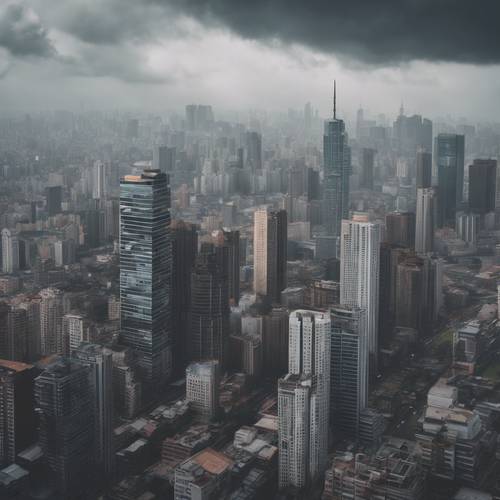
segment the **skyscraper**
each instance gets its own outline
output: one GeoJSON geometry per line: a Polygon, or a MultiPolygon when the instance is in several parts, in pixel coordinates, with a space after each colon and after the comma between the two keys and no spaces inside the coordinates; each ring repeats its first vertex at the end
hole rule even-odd
{"type": "Polygon", "coordinates": [[[62,321],[64,309],[63,304],[63,292],[55,288],[46,288],[39,292],[41,300],[40,305],[40,331],[41,351],[42,355],[48,355],[57,353],[62,354],[64,350],[62,332],[62,321]]]}
{"type": "Polygon", "coordinates": [[[314,377],[316,390],[316,394],[311,401],[309,427],[309,452],[308,457],[310,478],[314,479],[326,470],[327,462],[329,409],[330,405],[330,351],[331,323],[329,313],[300,310],[295,310],[290,315],[289,324],[290,328],[289,337],[289,374],[314,377]]]}
{"type": "Polygon", "coordinates": [[[471,212],[483,215],[489,212],[493,212],[495,208],[497,165],[497,160],[483,159],[475,159],[469,167],[469,209],[471,212]]]}
{"type": "Polygon", "coordinates": [[[433,251],[434,243],[434,235],[436,219],[436,193],[434,188],[419,188],[417,191],[417,199],[416,218],[415,251],[420,254],[428,253],[433,251]]]}
{"type": "Polygon", "coordinates": [[[13,273],[19,270],[19,241],[16,233],[6,228],[2,230],[2,271],[5,273],[13,273]]]}
{"type": "Polygon", "coordinates": [[[361,172],[360,187],[369,190],[373,190],[374,184],[374,161],[376,150],[369,148],[362,148],[362,166],[361,172]]]}
{"type": "Polygon", "coordinates": [[[33,366],[23,363],[4,360],[0,360],[0,464],[4,465],[15,461],[17,454],[31,444],[35,438],[36,422],[34,408],[34,397],[33,397],[35,370],[33,366]]]}
{"type": "Polygon", "coordinates": [[[331,374],[330,389],[331,399],[330,403],[333,431],[342,436],[357,437],[358,433],[360,412],[366,407],[368,399],[368,361],[369,357],[365,321],[365,310],[355,307],[338,305],[331,308],[331,374]]]}
{"type": "Polygon", "coordinates": [[[40,411],[39,438],[46,462],[52,474],[60,498],[70,499],[82,497],[84,492],[90,488],[89,479],[94,461],[94,409],[89,381],[89,368],[74,360],[61,358],[48,366],[35,380],[35,398],[40,411]]]}
{"type": "Polygon", "coordinates": [[[274,377],[284,375],[288,370],[289,329],[289,317],[288,310],[283,307],[275,307],[267,315],[263,317],[262,334],[263,360],[263,367],[266,374],[274,377]]]}
{"type": "Polygon", "coordinates": [[[438,226],[441,227],[447,225],[454,226],[456,211],[460,209],[463,202],[464,174],[464,136],[452,134],[439,134],[436,140],[436,160],[438,180],[438,226]]]}
{"type": "Polygon", "coordinates": [[[184,371],[187,363],[188,333],[188,325],[189,311],[191,300],[191,272],[197,255],[198,241],[197,226],[180,220],[174,220],[171,227],[172,231],[172,252],[173,256],[172,279],[172,323],[175,327],[172,332],[174,368],[179,375],[184,371]]]}
{"type": "Polygon", "coordinates": [[[48,186],[46,189],[46,202],[47,212],[49,216],[56,215],[62,211],[62,186],[57,185],[55,186],[48,186]]]}
{"type": "Polygon", "coordinates": [[[93,410],[94,440],[95,464],[103,475],[108,478],[112,475],[114,468],[113,415],[114,398],[113,393],[113,374],[112,351],[99,345],[88,343],[82,343],[77,349],[73,350],[72,357],[88,367],[88,373],[91,398],[90,404],[93,410]]]}
{"type": "Polygon", "coordinates": [[[63,351],[64,355],[69,356],[73,351],[79,347],[82,342],[89,340],[89,326],[84,317],[78,314],[65,314],[62,319],[62,323],[63,351]]]}
{"type": "Polygon", "coordinates": [[[92,187],[92,195],[94,199],[100,200],[106,197],[107,192],[108,188],[107,183],[107,176],[108,178],[107,169],[108,165],[101,161],[96,161],[93,166],[92,187]]]}
{"type": "Polygon", "coordinates": [[[229,317],[230,313],[227,268],[220,254],[212,244],[203,243],[191,274],[191,303],[189,317],[189,359],[193,361],[212,359],[219,361],[220,365],[224,366],[229,335],[229,317]]]}
{"type": "Polygon", "coordinates": [[[342,220],[341,250],[340,304],[359,307],[366,311],[366,333],[370,356],[370,372],[374,373],[377,365],[378,347],[378,323],[379,289],[380,225],[376,223],[369,222],[367,214],[355,214],[352,220],[342,220]]]}
{"type": "Polygon", "coordinates": [[[228,283],[229,291],[229,298],[232,304],[238,305],[240,296],[240,232],[237,230],[227,231],[229,230],[220,230],[215,232],[214,236],[215,244],[220,248],[227,248],[228,283]]]}
{"type": "Polygon", "coordinates": [[[343,120],[337,118],[336,113],[336,94],[334,85],[334,95],[333,118],[325,122],[324,128],[323,145],[324,179],[324,219],[328,234],[338,237],[340,236],[342,219],[347,219],[349,215],[349,177],[351,173],[351,151],[348,145],[348,137],[343,120]]]}
{"type": "Polygon", "coordinates": [[[156,146],[153,151],[153,168],[159,170],[164,173],[169,174],[175,171],[176,156],[176,147],[160,146],[156,146]]]}
{"type": "Polygon", "coordinates": [[[413,248],[415,243],[415,214],[411,212],[393,212],[386,214],[385,220],[386,226],[386,241],[390,244],[400,246],[407,248],[413,248]]]}
{"type": "Polygon", "coordinates": [[[253,171],[262,169],[262,136],[258,132],[254,131],[246,131],[246,138],[247,161],[253,171]]]}
{"type": "Polygon", "coordinates": [[[269,297],[272,301],[279,302],[281,291],[286,288],[287,278],[287,215],[285,210],[271,211],[264,209],[257,209],[254,214],[254,290],[256,294],[269,297]]]}
{"type": "Polygon", "coordinates": [[[169,377],[172,367],[170,329],[171,325],[171,303],[172,253],[170,235],[170,193],[167,175],[157,170],[146,170],[140,175],[127,175],[121,179],[120,213],[120,263],[121,343],[134,349],[139,358],[139,365],[146,380],[153,382],[160,382],[169,377]]]}
{"type": "Polygon", "coordinates": [[[417,152],[416,165],[416,188],[430,188],[432,184],[432,154],[428,152],[422,150],[417,152]]]}

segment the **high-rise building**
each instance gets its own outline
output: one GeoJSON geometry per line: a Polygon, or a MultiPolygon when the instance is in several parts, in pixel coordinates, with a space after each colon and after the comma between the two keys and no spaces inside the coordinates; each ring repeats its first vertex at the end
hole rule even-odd
{"type": "Polygon", "coordinates": [[[109,165],[101,161],[96,161],[93,166],[92,177],[92,197],[97,200],[100,200],[106,198],[108,189],[107,183],[108,177],[107,168],[109,165]]]}
{"type": "Polygon", "coordinates": [[[55,288],[47,288],[40,291],[39,295],[41,299],[40,306],[40,331],[41,351],[42,355],[48,355],[57,353],[62,354],[64,349],[62,331],[62,319],[64,314],[63,297],[63,292],[55,288]]]}
{"type": "Polygon", "coordinates": [[[415,237],[415,251],[420,254],[425,254],[434,251],[434,235],[436,220],[436,211],[437,207],[436,198],[436,193],[434,188],[419,188],[417,191],[417,197],[416,220],[415,228],[416,232],[415,237]]]}
{"type": "Polygon", "coordinates": [[[64,356],[69,356],[73,351],[79,347],[82,342],[89,340],[89,327],[88,323],[84,317],[78,314],[70,314],[63,315],[62,322],[63,352],[64,356]]]}
{"type": "Polygon", "coordinates": [[[450,225],[453,226],[457,210],[460,210],[463,203],[464,177],[464,136],[452,134],[439,134],[436,140],[436,159],[438,182],[438,218],[437,222],[439,227],[450,225]]]}
{"type": "Polygon", "coordinates": [[[220,230],[215,232],[214,237],[214,242],[218,248],[227,248],[227,257],[228,276],[229,298],[233,305],[238,305],[240,296],[240,232],[237,230],[227,231],[229,230],[220,230]]]}
{"type": "Polygon", "coordinates": [[[331,399],[330,403],[331,423],[334,432],[341,436],[358,437],[360,413],[367,405],[368,397],[368,367],[369,355],[366,335],[365,310],[354,306],[334,306],[331,310],[331,374],[330,389],[331,399]]]}
{"type": "Polygon", "coordinates": [[[457,214],[455,228],[457,236],[469,245],[476,246],[480,225],[480,220],[481,216],[477,213],[471,213],[459,212],[457,214]]]}
{"type": "Polygon", "coordinates": [[[289,314],[287,309],[283,307],[274,307],[268,314],[263,317],[262,332],[263,366],[265,373],[269,376],[280,376],[288,372],[289,328],[289,314]]]}
{"type": "Polygon", "coordinates": [[[247,131],[246,134],[246,142],[247,158],[247,162],[252,170],[255,171],[261,170],[263,165],[262,162],[262,136],[258,132],[254,131],[247,131]]]}
{"type": "Polygon", "coordinates": [[[160,146],[156,146],[153,151],[153,168],[157,169],[166,174],[170,174],[175,171],[176,157],[176,147],[160,146]]]}
{"type": "Polygon", "coordinates": [[[420,115],[406,116],[402,106],[399,115],[393,125],[393,132],[395,144],[398,152],[404,156],[414,157],[417,151],[421,148],[431,152],[432,144],[432,121],[421,117],[420,115]]]}
{"type": "Polygon", "coordinates": [[[27,355],[27,332],[28,324],[26,310],[20,307],[0,302],[0,359],[4,359],[14,361],[22,361],[26,359],[27,355]]]}
{"type": "Polygon", "coordinates": [[[335,86],[334,88],[334,106],[332,119],[326,121],[324,126],[323,147],[324,177],[324,219],[328,234],[338,237],[340,236],[342,219],[347,219],[349,215],[349,179],[351,172],[351,151],[348,145],[348,135],[345,129],[344,121],[336,117],[336,103],[335,86]]]}
{"type": "Polygon", "coordinates": [[[432,153],[422,150],[417,152],[416,165],[416,189],[426,188],[430,188],[432,184],[432,153]]]}
{"type": "Polygon", "coordinates": [[[341,248],[340,304],[359,307],[366,311],[366,333],[370,356],[370,373],[374,373],[377,365],[378,347],[378,324],[379,290],[380,225],[369,221],[367,215],[361,214],[355,214],[352,220],[342,220],[341,248]]]}
{"type": "Polygon", "coordinates": [[[45,460],[51,472],[60,498],[70,499],[84,497],[84,492],[90,488],[89,480],[94,461],[94,409],[91,388],[89,382],[89,367],[74,360],[61,358],[48,366],[35,380],[35,397],[40,412],[39,437],[45,460]]]}
{"type": "Polygon", "coordinates": [[[292,488],[301,490],[306,487],[312,480],[310,464],[312,429],[317,429],[314,424],[317,395],[316,376],[298,375],[289,373],[278,381],[278,436],[279,458],[279,485],[280,489],[292,488]]]}
{"type": "Polygon", "coordinates": [[[36,422],[34,408],[34,396],[33,398],[35,370],[33,366],[24,363],[4,360],[0,360],[0,464],[15,463],[17,454],[31,444],[35,438],[36,422]]]}
{"type": "Polygon", "coordinates": [[[217,360],[209,360],[205,361],[191,363],[186,369],[186,399],[190,402],[193,409],[203,418],[209,420],[215,417],[219,407],[219,365],[217,360]]]}
{"type": "Polygon", "coordinates": [[[55,186],[48,186],[46,189],[46,202],[47,212],[49,216],[52,216],[62,212],[62,186],[57,185],[55,186]]]}
{"type": "Polygon", "coordinates": [[[170,235],[170,192],[167,175],[157,170],[146,170],[140,175],[127,175],[121,179],[120,212],[120,267],[121,343],[132,348],[138,356],[139,365],[146,380],[153,382],[165,381],[170,375],[172,370],[171,341],[170,335],[171,325],[171,301],[172,255],[170,235]]]}
{"type": "Polygon", "coordinates": [[[376,150],[369,148],[362,148],[362,163],[361,170],[360,187],[369,190],[373,190],[374,184],[374,161],[376,150]]]}
{"type": "Polygon", "coordinates": [[[91,405],[94,411],[93,419],[94,427],[94,439],[95,463],[98,468],[107,478],[113,474],[114,464],[113,423],[113,406],[114,402],[113,391],[113,374],[112,351],[96,344],[82,343],[78,348],[72,351],[72,357],[89,368],[88,372],[91,395],[91,405]]]}
{"type": "Polygon", "coordinates": [[[257,209],[254,214],[254,290],[256,294],[269,297],[272,301],[279,302],[281,293],[287,286],[287,216],[286,211],[282,210],[274,211],[269,211],[265,209],[257,209]]]}
{"type": "Polygon", "coordinates": [[[497,160],[485,159],[475,159],[469,167],[469,209],[471,212],[483,215],[487,213],[495,210],[496,187],[497,165],[497,160]]]}
{"type": "Polygon", "coordinates": [[[289,336],[289,374],[315,377],[316,394],[311,403],[309,450],[309,473],[311,480],[323,473],[327,466],[328,436],[328,428],[330,405],[330,358],[331,326],[330,315],[326,313],[303,310],[297,310],[290,313],[289,325],[290,329],[289,336]]]}
{"type": "Polygon", "coordinates": [[[19,270],[19,242],[17,234],[9,229],[6,228],[2,230],[2,271],[5,273],[13,273],[19,270]]]}
{"type": "Polygon", "coordinates": [[[415,243],[415,214],[411,212],[392,212],[387,214],[385,218],[386,230],[386,241],[390,244],[407,248],[413,248],[415,243]]]}
{"type": "Polygon", "coordinates": [[[219,361],[220,365],[224,366],[229,335],[229,318],[230,314],[227,267],[223,259],[213,244],[203,243],[191,274],[191,301],[189,317],[189,359],[193,361],[212,359],[219,361]]]}
{"type": "Polygon", "coordinates": [[[174,220],[171,227],[172,231],[172,255],[173,259],[172,276],[172,323],[175,327],[172,332],[174,369],[180,374],[184,370],[187,363],[189,309],[191,302],[191,272],[197,255],[198,241],[197,226],[180,220],[174,220]]]}

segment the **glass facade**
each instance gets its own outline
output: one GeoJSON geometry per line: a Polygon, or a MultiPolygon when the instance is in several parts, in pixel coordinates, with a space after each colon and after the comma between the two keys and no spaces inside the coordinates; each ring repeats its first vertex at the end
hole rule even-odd
{"type": "Polygon", "coordinates": [[[139,366],[145,379],[150,382],[160,382],[168,378],[171,372],[170,313],[171,278],[170,197],[168,176],[158,170],[147,170],[138,176],[125,176],[121,181],[120,206],[120,288],[121,310],[121,343],[133,349],[138,356],[139,366]]]}

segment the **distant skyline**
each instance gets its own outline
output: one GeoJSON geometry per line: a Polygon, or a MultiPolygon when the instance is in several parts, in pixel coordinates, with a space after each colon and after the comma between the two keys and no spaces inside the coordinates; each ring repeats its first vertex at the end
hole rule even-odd
{"type": "Polygon", "coordinates": [[[78,109],[139,109],[147,111],[181,110],[189,102],[211,103],[217,111],[256,109],[283,111],[289,108],[300,109],[309,100],[324,118],[331,114],[331,81],[336,77],[339,87],[339,113],[352,120],[359,105],[374,114],[396,115],[402,101],[408,114],[417,113],[434,118],[439,116],[466,117],[470,121],[500,121],[500,35],[494,23],[500,8],[493,0],[483,1],[480,9],[465,0],[456,0],[452,15],[447,1],[406,0],[405,15],[392,0],[375,3],[357,0],[349,7],[338,1],[258,0],[253,2],[185,0],[66,0],[60,5],[42,0],[7,0],[0,8],[0,113],[13,110],[78,109]]]}

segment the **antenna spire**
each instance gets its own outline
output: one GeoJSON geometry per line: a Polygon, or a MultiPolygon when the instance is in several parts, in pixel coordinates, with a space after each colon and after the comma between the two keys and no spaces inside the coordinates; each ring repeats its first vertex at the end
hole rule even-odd
{"type": "Polygon", "coordinates": [[[334,80],[334,87],[333,104],[333,118],[336,119],[336,80],[334,80]]]}

